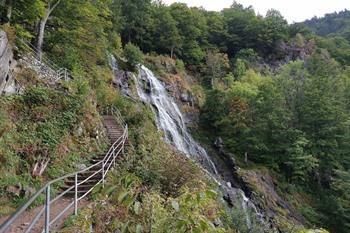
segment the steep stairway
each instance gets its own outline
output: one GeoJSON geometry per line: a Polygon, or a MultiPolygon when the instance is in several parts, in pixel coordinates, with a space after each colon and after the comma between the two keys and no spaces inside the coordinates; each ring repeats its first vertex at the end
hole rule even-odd
{"type": "MultiPolygon", "coordinates": [[[[98,166],[91,170],[86,171],[80,174],[78,174],[77,179],[78,183],[84,182],[83,183],[79,185],[77,190],[78,194],[78,198],[84,195],[88,191],[92,189],[95,185],[101,181],[102,177],[102,173],[98,171],[102,169],[102,165],[98,166]],[[82,181],[86,180],[85,182],[82,181]]],[[[119,124],[114,116],[109,115],[105,115],[103,118],[103,124],[106,130],[109,141],[109,149],[112,145],[112,144],[122,137],[124,133],[124,128],[119,124]]],[[[65,182],[65,186],[62,187],[62,191],[66,190],[75,185],[75,177],[69,177],[65,182]]],[[[106,156],[106,154],[99,154],[95,156],[90,160],[90,164],[95,164],[101,162],[106,156]]],[[[67,194],[67,196],[71,196],[75,194],[75,190],[71,189],[67,194]]],[[[109,165],[114,162],[111,160],[106,162],[105,167],[109,167],[109,165]]],[[[124,144],[124,150],[127,149],[128,143],[127,139],[124,144]]],[[[121,144],[117,147],[117,151],[122,150],[123,145],[121,144]]]]}
{"type": "MultiPolygon", "coordinates": [[[[75,173],[64,176],[48,183],[10,218],[4,217],[0,218],[0,233],[14,233],[29,232],[33,233],[52,232],[56,232],[63,224],[65,220],[79,208],[87,205],[89,202],[88,196],[96,185],[104,181],[103,176],[113,167],[116,162],[125,152],[128,148],[129,144],[127,137],[128,130],[126,124],[121,118],[120,113],[116,116],[115,112],[111,115],[107,115],[103,116],[103,122],[109,141],[109,149],[106,153],[95,155],[90,161],[87,168],[75,173]],[[36,199],[40,195],[47,195],[47,190],[50,190],[50,186],[57,182],[61,182],[65,183],[57,194],[51,193],[49,199],[50,201],[49,208],[45,204],[34,208],[28,208],[36,199]],[[45,225],[50,227],[46,232],[44,228],[45,225]],[[49,216],[49,224],[47,224],[46,216],[49,216]],[[44,216],[48,208],[49,210],[48,215],[44,216]],[[74,192],[76,188],[77,193],[74,192]]],[[[47,196],[46,197],[47,204],[47,196]]]]}

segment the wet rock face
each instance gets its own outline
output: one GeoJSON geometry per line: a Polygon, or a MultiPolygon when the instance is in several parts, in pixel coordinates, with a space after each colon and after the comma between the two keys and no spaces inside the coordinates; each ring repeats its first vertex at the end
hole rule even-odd
{"type": "Polygon", "coordinates": [[[266,216],[273,221],[275,217],[282,215],[291,222],[294,222],[300,224],[304,224],[305,220],[294,208],[294,207],[281,197],[277,192],[276,186],[277,184],[267,171],[260,170],[246,170],[243,172],[237,172],[237,174],[240,178],[241,186],[245,189],[245,193],[249,193],[249,197],[254,203],[258,204],[258,208],[263,211],[266,216]]]}
{"type": "Polygon", "coordinates": [[[113,82],[114,86],[118,88],[124,94],[129,94],[130,90],[128,82],[129,79],[131,74],[122,70],[115,70],[114,73],[114,77],[113,82]]]}
{"type": "Polygon", "coordinates": [[[236,162],[233,154],[225,150],[224,142],[223,141],[221,137],[218,137],[214,142],[214,146],[215,148],[221,156],[225,159],[228,164],[233,168],[236,166],[236,162]]]}
{"type": "Polygon", "coordinates": [[[16,65],[16,61],[14,60],[13,55],[12,48],[9,42],[6,34],[4,31],[0,31],[0,94],[9,94],[16,93],[17,91],[16,83],[14,77],[14,73],[16,65]]]}
{"type": "MultiPolygon", "coordinates": [[[[277,184],[268,171],[256,169],[242,169],[238,166],[233,154],[228,151],[222,138],[218,137],[213,143],[213,146],[224,163],[218,168],[224,176],[226,181],[231,181],[226,187],[232,186],[244,191],[244,194],[252,201],[264,218],[270,221],[271,226],[277,226],[274,219],[281,217],[281,215],[290,222],[295,222],[298,226],[301,223],[305,223],[305,221],[301,215],[299,215],[292,205],[282,198],[277,191],[277,184]]],[[[239,195],[228,188],[226,188],[223,197],[229,205],[234,206],[234,203],[239,195]]]]}

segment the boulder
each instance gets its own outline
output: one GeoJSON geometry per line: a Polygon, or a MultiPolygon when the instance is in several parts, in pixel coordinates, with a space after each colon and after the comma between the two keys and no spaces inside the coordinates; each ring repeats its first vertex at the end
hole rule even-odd
{"type": "Polygon", "coordinates": [[[83,170],[84,169],[88,167],[84,164],[77,164],[75,167],[79,170],[83,170]]]}
{"type": "Polygon", "coordinates": [[[180,96],[180,100],[183,102],[191,102],[190,94],[187,92],[183,92],[185,93],[181,93],[180,96]]]}
{"type": "Polygon", "coordinates": [[[21,191],[21,195],[20,196],[22,197],[29,198],[35,194],[36,193],[36,189],[35,189],[31,187],[23,187],[21,191]]]}
{"type": "Polygon", "coordinates": [[[12,46],[11,46],[6,33],[4,31],[0,31],[0,93],[3,94],[9,94],[16,93],[18,89],[14,78],[14,73],[16,65],[16,61],[14,60],[13,55],[12,46]]]}
{"type": "Polygon", "coordinates": [[[20,195],[21,197],[21,191],[22,189],[21,184],[17,184],[15,185],[11,185],[6,187],[6,192],[10,193],[11,194],[19,197],[20,195]]]}

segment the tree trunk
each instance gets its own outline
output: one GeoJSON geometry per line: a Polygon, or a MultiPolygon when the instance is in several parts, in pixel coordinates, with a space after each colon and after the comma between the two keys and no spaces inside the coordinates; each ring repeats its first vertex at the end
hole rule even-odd
{"type": "Polygon", "coordinates": [[[245,152],[245,156],[244,160],[247,165],[248,162],[248,154],[249,153],[245,152]]]}
{"type": "Polygon", "coordinates": [[[37,57],[41,62],[42,56],[42,49],[44,38],[45,28],[47,21],[48,18],[42,18],[38,24],[38,30],[37,34],[36,43],[37,57]]]}
{"type": "Polygon", "coordinates": [[[175,47],[171,47],[171,52],[170,57],[173,58],[174,48],[175,47]]]}
{"type": "Polygon", "coordinates": [[[47,167],[48,164],[50,160],[49,158],[44,158],[44,159],[36,163],[35,164],[33,168],[31,173],[32,177],[38,177],[42,176],[42,175],[47,167]]]}
{"type": "Polygon", "coordinates": [[[50,16],[53,11],[58,5],[60,2],[60,0],[58,0],[52,5],[51,6],[52,2],[49,3],[46,10],[45,14],[41,20],[39,21],[38,25],[36,39],[36,43],[37,57],[40,61],[42,58],[42,46],[43,46],[45,30],[46,24],[50,16]]]}
{"type": "Polygon", "coordinates": [[[9,24],[10,23],[12,15],[12,11],[13,7],[12,4],[12,0],[7,0],[6,2],[7,8],[7,12],[6,16],[8,20],[9,24]]]}

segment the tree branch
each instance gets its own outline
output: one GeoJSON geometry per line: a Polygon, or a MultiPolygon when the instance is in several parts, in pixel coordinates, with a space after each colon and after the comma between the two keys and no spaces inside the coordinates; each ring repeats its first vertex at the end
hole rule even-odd
{"type": "Polygon", "coordinates": [[[51,7],[50,4],[51,6],[51,1],[49,4],[48,12],[48,16],[51,14],[54,9],[58,6],[61,1],[62,0],[57,0],[55,4],[51,7]]]}

